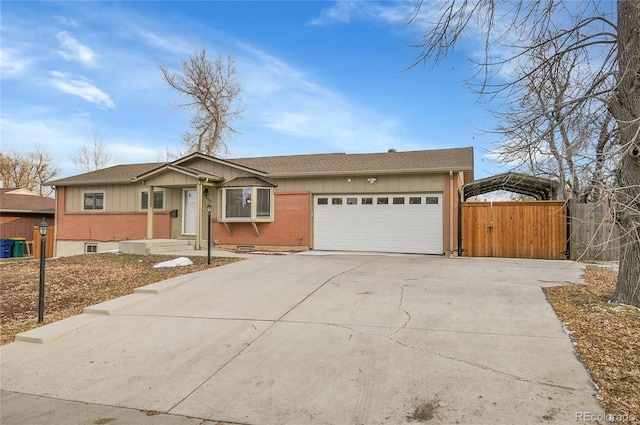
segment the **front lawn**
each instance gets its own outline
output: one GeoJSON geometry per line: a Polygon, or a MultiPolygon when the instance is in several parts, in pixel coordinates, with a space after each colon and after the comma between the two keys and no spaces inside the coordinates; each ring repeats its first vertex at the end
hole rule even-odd
{"type": "Polygon", "coordinates": [[[615,288],[617,272],[603,267],[587,266],[585,277],[586,284],[574,284],[560,287],[544,288],[545,295],[569,334],[575,346],[577,354],[589,371],[598,390],[598,394],[607,413],[613,415],[611,418],[623,423],[640,423],[640,309],[628,306],[622,306],[608,302],[615,288]]]}
{"type": "MultiPolygon", "coordinates": [[[[173,258],[165,255],[94,254],[66,257],[46,260],[44,325],[79,314],[86,307],[111,299],[130,294],[136,288],[177,276],[227,264],[240,260],[239,258],[212,258],[212,265],[207,265],[207,257],[189,257],[194,265],[179,267],[153,269],[153,265],[173,258]]],[[[38,307],[39,271],[40,261],[23,259],[19,261],[5,260],[0,263],[0,293],[1,345],[12,342],[16,334],[24,332],[37,327],[38,307]]]]}

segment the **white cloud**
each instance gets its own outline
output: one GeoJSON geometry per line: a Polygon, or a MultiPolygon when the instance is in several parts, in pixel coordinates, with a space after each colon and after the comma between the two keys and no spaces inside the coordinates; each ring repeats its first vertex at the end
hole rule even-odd
{"type": "Polygon", "coordinates": [[[243,73],[240,77],[243,84],[243,99],[246,99],[245,111],[255,124],[276,133],[303,141],[310,141],[327,146],[329,149],[353,152],[367,152],[373,150],[384,150],[394,147],[400,149],[411,147],[411,142],[401,140],[398,135],[400,124],[396,118],[370,109],[364,105],[354,104],[340,93],[325,86],[313,76],[292,66],[277,58],[243,44],[243,48],[250,56],[241,58],[242,63],[238,63],[238,68],[243,73]]]}
{"type": "Polygon", "coordinates": [[[351,1],[338,1],[331,6],[322,10],[320,16],[310,21],[309,24],[321,26],[328,25],[349,23],[354,20],[371,20],[396,25],[406,23],[415,7],[411,2],[399,2],[395,1],[389,2],[351,1]]]}
{"type": "Polygon", "coordinates": [[[109,96],[109,95],[97,87],[89,80],[82,78],[76,78],[71,75],[72,74],[55,71],[50,71],[51,75],[54,77],[51,81],[51,85],[59,90],[82,98],[89,102],[108,108],[113,108],[116,106],[109,96]]]}
{"type": "Polygon", "coordinates": [[[56,37],[61,45],[62,49],[57,52],[61,57],[67,60],[81,63],[86,66],[93,67],[97,66],[96,59],[98,58],[91,48],[81,44],[66,31],[62,31],[57,33],[56,37]]]}
{"type": "Polygon", "coordinates": [[[139,29],[138,32],[141,37],[143,42],[152,47],[158,48],[181,55],[186,55],[194,53],[194,47],[189,43],[177,37],[169,38],[143,29],[139,29]]]}
{"type": "Polygon", "coordinates": [[[34,59],[26,56],[23,49],[9,48],[0,48],[0,74],[2,78],[9,77],[14,77],[23,73],[34,61],[34,59]]]}

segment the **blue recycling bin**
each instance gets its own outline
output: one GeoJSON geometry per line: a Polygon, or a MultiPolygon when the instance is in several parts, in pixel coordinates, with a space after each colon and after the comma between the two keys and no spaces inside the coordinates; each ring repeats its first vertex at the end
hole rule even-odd
{"type": "Polygon", "coordinates": [[[10,258],[12,253],[13,242],[12,240],[2,239],[4,240],[0,240],[0,258],[10,258]]]}

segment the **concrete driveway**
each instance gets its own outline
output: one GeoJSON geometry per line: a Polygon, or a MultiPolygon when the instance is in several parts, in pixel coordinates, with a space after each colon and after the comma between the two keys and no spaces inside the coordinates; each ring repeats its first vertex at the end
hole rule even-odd
{"type": "Polygon", "coordinates": [[[313,252],[286,256],[256,256],[248,260],[152,285],[136,294],[91,308],[88,313],[27,333],[22,339],[45,342],[15,342],[1,348],[1,424],[211,424],[219,422],[237,424],[506,424],[575,423],[578,412],[602,412],[589,377],[540,288],[580,280],[584,266],[573,262],[505,259],[448,258],[407,255],[343,255],[313,252]]]}

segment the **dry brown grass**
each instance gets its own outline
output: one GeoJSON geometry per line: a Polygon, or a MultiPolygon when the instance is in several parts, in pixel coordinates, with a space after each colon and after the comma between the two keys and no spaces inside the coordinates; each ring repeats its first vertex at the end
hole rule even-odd
{"type": "MultiPolygon", "coordinates": [[[[146,256],[122,254],[99,254],[67,257],[46,260],[45,281],[45,296],[44,325],[79,314],[83,308],[111,299],[132,293],[135,288],[164,280],[173,277],[235,262],[239,258],[212,258],[212,264],[208,266],[206,257],[190,257],[194,265],[181,267],[153,269],[153,265],[172,258],[165,255],[154,255],[146,256]]],[[[39,260],[7,261],[0,263],[0,293],[1,345],[12,342],[16,334],[38,327],[38,310],[39,260]]]]}
{"type": "Polygon", "coordinates": [[[575,284],[544,289],[547,298],[567,330],[576,348],[578,355],[589,371],[598,388],[598,393],[606,412],[613,415],[619,422],[640,423],[640,309],[608,302],[615,288],[617,272],[603,267],[587,266],[585,277],[586,284],[575,284]]]}

